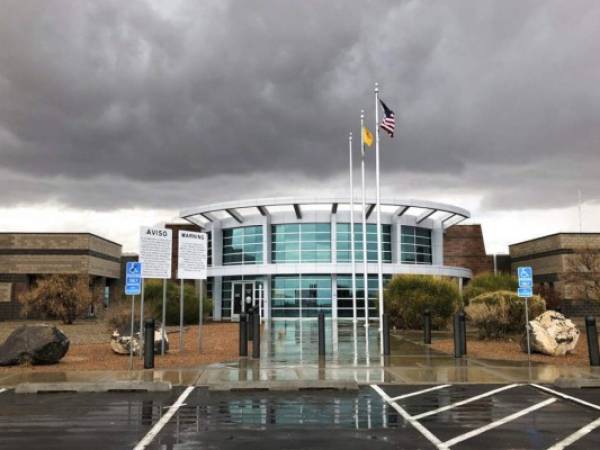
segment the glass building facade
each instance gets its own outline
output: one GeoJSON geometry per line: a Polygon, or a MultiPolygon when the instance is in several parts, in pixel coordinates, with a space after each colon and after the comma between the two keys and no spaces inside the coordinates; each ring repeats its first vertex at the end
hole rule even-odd
{"type": "MultiPolygon", "coordinates": [[[[351,262],[351,255],[350,250],[351,246],[350,223],[338,223],[336,226],[337,250],[337,262],[347,263],[351,262]]],[[[367,224],[367,262],[377,262],[377,229],[376,224],[367,224]]],[[[382,259],[384,263],[392,263],[391,225],[382,224],[382,259]]],[[[363,241],[362,224],[354,224],[355,254],[355,262],[363,262],[363,241]]]]}
{"type": "MultiPolygon", "coordinates": [[[[334,315],[332,309],[333,299],[336,298],[337,318],[352,318],[352,286],[350,274],[327,275],[294,274],[290,275],[271,275],[270,287],[265,276],[223,276],[221,291],[221,314],[224,319],[240,314],[232,306],[236,284],[242,283],[245,290],[254,290],[255,299],[265,300],[264,288],[270,289],[270,313],[272,318],[315,318],[321,310],[328,316],[334,315]]],[[[271,264],[302,263],[351,263],[351,248],[350,223],[335,223],[335,233],[332,233],[332,223],[296,223],[274,224],[267,228],[271,234],[271,264]],[[336,258],[331,250],[336,247],[336,258]]],[[[222,229],[224,266],[262,264],[266,262],[263,253],[263,225],[222,229]]],[[[404,264],[432,264],[432,250],[431,229],[421,227],[402,225],[397,227],[399,234],[396,248],[400,250],[399,260],[404,264]]],[[[394,244],[392,237],[392,225],[382,223],[382,254],[384,263],[391,263],[394,244]]],[[[377,229],[375,224],[367,224],[367,262],[377,263],[377,229]]],[[[369,318],[377,318],[377,275],[371,273],[368,278],[369,318]]],[[[360,267],[357,266],[356,286],[357,290],[357,317],[364,318],[364,281],[360,267]]],[[[356,264],[363,262],[362,224],[356,223],[354,228],[356,264]]],[[[209,243],[211,258],[213,245],[211,233],[209,243]]],[[[384,284],[390,279],[390,275],[384,275],[384,284]]],[[[211,294],[213,282],[209,285],[211,294]]]]}
{"type": "Polygon", "coordinates": [[[249,226],[245,227],[232,228],[223,230],[223,265],[263,264],[263,241],[262,226],[249,226]]]}
{"type": "Polygon", "coordinates": [[[272,263],[298,263],[331,262],[331,223],[302,223],[300,224],[289,224],[273,225],[271,238],[272,246],[272,263]]]}

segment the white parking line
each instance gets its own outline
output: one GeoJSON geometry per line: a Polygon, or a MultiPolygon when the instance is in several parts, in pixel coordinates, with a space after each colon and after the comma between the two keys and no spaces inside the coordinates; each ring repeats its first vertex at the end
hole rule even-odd
{"type": "Polygon", "coordinates": [[[4,388],[0,388],[0,393],[2,393],[7,390],[4,388]]]}
{"type": "Polygon", "coordinates": [[[447,385],[442,385],[436,386],[418,391],[413,392],[401,395],[390,399],[390,401],[395,401],[415,396],[429,392],[452,386],[449,384],[445,384],[447,385]]]}
{"type": "Polygon", "coordinates": [[[179,397],[176,401],[154,426],[134,448],[134,450],[141,450],[145,449],[168,422],[182,405],[185,400],[194,389],[194,386],[188,386],[184,391],[179,397]]]}
{"type": "Polygon", "coordinates": [[[530,384],[534,387],[560,397],[580,404],[591,408],[600,411],[600,406],[586,401],[560,392],[547,387],[536,384],[530,384]]]}
{"type": "Polygon", "coordinates": [[[496,394],[522,385],[523,384],[513,384],[504,386],[470,398],[436,409],[418,415],[412,416],[415,419],[419,420],[419,419],[433,415],[476,401],[486,397],[491,396],[496,394]]]}
{"type": "Polygon", "coordinates": [[[384,401],[391,405],[400,415],[416,429],[427,439],[440,450],[447,450],[448,446],[443,443],[425,427],[412,417],[401,407],[394,402],[392,400],[379,386],[375,385],[370,386],[382,397],[384,401]]]}
{"type": "Polygon", "coordinates": [[[561,441],[549,448],[548,450],[561,450],[572,444],[592,431],[596,428],[600,426],[600,418],[596,419],[596,420],[581,428],[561,441]]]}
{"type": "Polygon", "coordinates": [[[507,423],[536,410],[544,407],[557,401],[557,398],[551,398],[515,413],[476,429],[453,438],[443,443],[445,445],[449,447],[497,427],[507,423]]]}

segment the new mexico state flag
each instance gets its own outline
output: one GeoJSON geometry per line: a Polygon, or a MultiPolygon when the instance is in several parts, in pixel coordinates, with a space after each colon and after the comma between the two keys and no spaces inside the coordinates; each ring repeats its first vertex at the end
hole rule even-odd
{"type": "Polygon", "coordinates": [[[373,135],[368,128],[363,126],[362,132],[363,134],[363,142],[369,147],[371,147],[373,143],[373,135]]]}

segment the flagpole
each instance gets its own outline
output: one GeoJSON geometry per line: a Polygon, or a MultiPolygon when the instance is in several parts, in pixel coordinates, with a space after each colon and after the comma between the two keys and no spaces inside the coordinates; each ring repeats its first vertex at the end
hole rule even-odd
{"type": "Polygon", "coordinates": [[[380,187],[380,169],[379,128],[378,103],[379,105],[379,90],[378,83],[375,83],[374,94],[375,92],[375,114],[376,152],[376,209],[377,231],[377,249],[378,279],[379,321],[380,347],[381,353],[383,353],[383,307],[384,309],[383,298],[382,249],[381,222],[380,187]]]}
{"type": "Polygon", "coordinates": [[[349,161],[350,183],[350,232],[351,254],[352,276],[352,297],[353,319],[353,323],[356,323],[357,319],[356,278],[355,253],[354,224],[354,203],[353,196],[354,198],[353,181],[352,135],[351,131],[349,134],[349,161]]]}
{"type": "Polygon", "coordinates": [[[364,295],[365,327],[368,327],[368,272],[367,249],[367,238],[366,207],[365,175],[365,160],[364,137],[363,128],[364,130],[364,110],[361,110],[361,157],[362,193],[362,226],[363,270],[364,284],[363,289],[364,295]]]}

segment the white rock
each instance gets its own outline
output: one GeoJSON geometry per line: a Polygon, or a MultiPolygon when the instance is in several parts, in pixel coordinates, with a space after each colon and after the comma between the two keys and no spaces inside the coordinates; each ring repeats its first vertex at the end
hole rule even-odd
{"type": "MultiPolygon", "coordinates": [[[[537,352],[552,356],[561,356],[572,352],[575,348],[579,338],[580,332],[572,321],[556,311],[549,310],[529,322],[530,328],[530,332],[531,348],[532,352],[537,352]]],[[[527,351],[525,333],[520,343],[523,351],[527,351]]]]}

